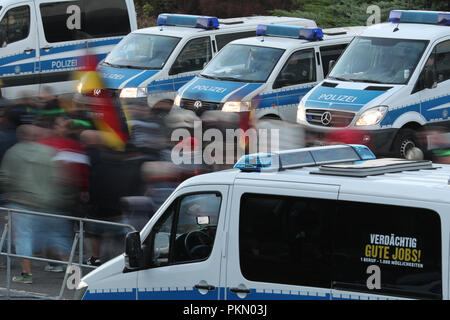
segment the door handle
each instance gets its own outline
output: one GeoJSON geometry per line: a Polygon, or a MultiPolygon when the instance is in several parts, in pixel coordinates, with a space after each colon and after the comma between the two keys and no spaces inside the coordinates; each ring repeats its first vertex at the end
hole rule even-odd
{"type": "Polygon", "coordinates": [[[28,48],[23,51],[28,54],[29,53],[33,52],[35,49],[33,48],[28,48]]]}
{"type": "Polygon", "coordinates": [[[249,294],[252,292],[248,289],[244,288],[234,287],[235,288],[230,288],[230,292],[237,294],[238,293],[242,293],[249,294]]]}
{"type": "Polygon", "coordinates": [[[43,47],[42,50],[47,51],[51,50],[53,47],[51,46],[46,46],[48,47],[43,47]]]}
{"type": "Polygon", "coordinates": [[[206,290],[211,291],[215,290],[215,286],[206,284],[196,284],[194,287],[197,289],[202,290],[206,290]]]}

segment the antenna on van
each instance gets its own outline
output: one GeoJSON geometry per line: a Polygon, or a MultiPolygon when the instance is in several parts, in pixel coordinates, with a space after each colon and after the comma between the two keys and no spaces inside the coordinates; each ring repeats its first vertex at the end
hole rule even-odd
{"type": "Polygon", "coordinates": [[[397,24],[393,31],[394,32],[395,32],[399,31],[399,27],[398,29],[399,24],[397,24]]]}

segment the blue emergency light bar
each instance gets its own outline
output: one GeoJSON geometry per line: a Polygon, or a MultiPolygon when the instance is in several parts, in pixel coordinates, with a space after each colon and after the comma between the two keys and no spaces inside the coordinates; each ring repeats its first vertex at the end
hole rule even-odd
{"type": "Polygon", "coordinates": [[[218,18],[214,17],[204,16],[189,15],[175,14],[161,14],[158,16],[157,23],[158,25],[163,26],[169,25],[172,26],[180,26],[189,27],[200,28],[208,30],[218,28],[220,24],[219,23],[218,18]]]}
{"type": "Polygon", "coordinates": [[[292,38],[299,39],[303,39],[312,41],[317,40],[321,40],[323,37],[323,33],[321,28],[311,28],[290,26],[278,25],[271,25],[261,24],[257,26],[256,35],[259,36],[275,36],[292,38]]]}
{"type": "Polygon", "coordinates": [[[246,155],[242,156],[234,166],[235,169],[239,169],[244,172],[262,172],[279,171],[285,169],[302,167],[344,162],[349,162],[376,159],[376,157],[368,147],[363,145],[332,145],[334,146],[315,147],[268,153],[261,153],[246,155]]]}
{"type": "Polygon", "coordinates": [[[389,20],[390,22],[399,23],[416,23],[431,24],[450,25],[450,12],[439,12],[425,11],[403,10],[392,10],[390,13],[389,20]]]}

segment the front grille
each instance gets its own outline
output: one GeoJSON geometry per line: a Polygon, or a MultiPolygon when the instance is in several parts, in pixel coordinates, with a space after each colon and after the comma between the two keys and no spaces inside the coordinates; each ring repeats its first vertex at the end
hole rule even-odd
{"type": "Polygon", "coordinates": [[[214,110],[220,110],[222,109],[222,105],[221,103],[213,102],[202,101],[198,100],[186,99],[182,99],[181,102],[180,106],[185,109],[193,111],[197,114],[201,114],[205,111],[214,110]],[[202,105],[201,107],[196,107],[195,104],[198,101],[200,101],[202,105]]]}
{"type": "Polygon", "coordinates": [[[355,115],[354,113],[350,112],[337,111],[333,110],[310,109],[306,109],[306,119],[310,124],[329,127],[347,127],[352,121],[355,115]],[[327,111],[331,113],[331,122],[326,126],[322,121],[322,115],[327,111]]]}

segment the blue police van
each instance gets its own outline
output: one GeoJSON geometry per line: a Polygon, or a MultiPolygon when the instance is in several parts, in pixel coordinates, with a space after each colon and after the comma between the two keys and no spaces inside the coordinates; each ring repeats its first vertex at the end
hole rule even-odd
{"type": "Polygon", "coordinates": [[[298,104],[302,97],[327,75],[329,60],[336,60],[356,34],[362,31],[366,27],[354,27],[327,29],[260,24],[254,37],[236,40],[228,44],[205,68],[202,72],[180,89],[174,103],[174,112],[178,108],[191,110],[201,117],[206,112],[232,113],[252,112],[254,119],[270,117],[295,122],[298,104]]]}
{"type": "Polygon", "coordinates": [[[449,127],[450,94],[450,12],[393,10],[390,14],[389,22],[370,26],[352,42],[337,62],[326,79],[320,83],[302,99],[298,107],[297,120],[310,135],[319,137],[329,132],[337,132],[341,130],[362,130],[367,134],[364,143],[369,144],[378,155],[392,155],[405,157],[412,148],[418,147],[425,151],[429,148],[429,138],[421,139],[428,127],[449,127]]]}
{"type": "Polygon", "coordinates": [[[197,75],[212,58],[228,43],[233,40],[253,36],[258,25],[263,22],[312,27],[316,27],[316,23],[308,19],[284,17],[260,16],[224,19],[202,16],[174,14],[160,14],[157,20],[158,26],[136,30],[123,39],[99,65],[98,69],[102,76],[107,92],[113,96],[119,98],[124,104],[147,103],[151,107],[167,107],[171,109],[177,90],[197,75]]]}
{"type": "Polygon", "coordinates": [[[6,0],[0,2],[0,65],[1,93],[4,98],[14,99],[20,97],[25,93],[35,95],[42,91],[44,85],[51,85],[55,94],[74,92],[76,83],[71,77],[73,72],[80,69],[79,58],[86,54],[86,51],[97,56],[99,60],[103,59],[122,38],[137,28],[135,8],[132,0],[98,0],[94,1],[82,0],[65,1],[57,0],[28,0],[22,1],[6,0]]]}

